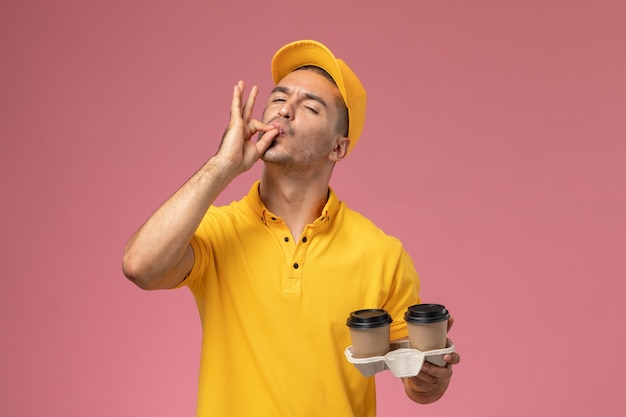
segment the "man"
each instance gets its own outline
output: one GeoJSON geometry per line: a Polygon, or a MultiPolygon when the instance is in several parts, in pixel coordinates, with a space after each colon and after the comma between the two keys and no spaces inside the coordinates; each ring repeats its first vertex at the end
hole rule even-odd
{"type": "MultiPolygon", "coordinates": [[[[203,329],[198,398],[198,416],[375,416],[375,378],[363,376],[342,354],[351,341],[345,321],[351,311],[364,308],[384,308],[392,315],[391,339],[408,336],[402,316],[408,306],[419,302],[419,282],[411,259],[397,239],[386,235],[371,222],[345,205],[328,186],[334,165],[348,155],[358,140],[364,124],[366,93],[360,81],[348,66],[323,45],[314,41],[298,41],[282,47],[272,59],[272,73],[275,84],[260,121],[251,118],[258,90],[255,85],[245,101],[243,81],[234,86],[229,123],[218,150],[129,240],[123,259],[124,274],[143,289],[161,289],[187,286],[196,298],[203,329]],[[246,197],[225,207],[213,207],[213,202],[230,181],[253,166],[259,158],[265,163],[260,180],[253,185],[246,197]]],[[[416,377],[402,379],[406,394],[417,403],[437,401],[446,390],[452,373],[451,365],[460,362],[457,353],[446,355],[447,367],[428,364],[416,377]]]]}

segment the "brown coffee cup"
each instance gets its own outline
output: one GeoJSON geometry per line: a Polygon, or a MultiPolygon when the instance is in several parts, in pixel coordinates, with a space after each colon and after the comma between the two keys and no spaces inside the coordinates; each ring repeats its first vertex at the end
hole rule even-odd
{"type": "Polygon", "coordinates": [[[389,352],[390,348],[390,325],[393,321],[388,312],[382,309],[364,309],[351,312],[349,317],[346,323],[349,328],[352,342],[352,356],[355,358],[364,358],[378,356],[382,356],[389,352]]]}
{"type": "Polygon", "coordinates": [[[417,304],[408,307],[404,317],[408,330],[410,347],[425,352],[433,350],[446,348],[447,340],[447,332],[448,320],[450,316],[445,306],[438,304],[417,304]]]}

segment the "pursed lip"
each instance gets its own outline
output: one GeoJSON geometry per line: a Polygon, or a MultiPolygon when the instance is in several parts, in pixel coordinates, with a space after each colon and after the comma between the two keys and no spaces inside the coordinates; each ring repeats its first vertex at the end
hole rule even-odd
{"type": "Polygon", "coordinates": [[[274,120],[270,120],[270,122],[268,122],[268,124],[274,127],[278,130],[279,135],[284,135],[287,131],[288,130],[279,120],[275,119],[274,120]]]}

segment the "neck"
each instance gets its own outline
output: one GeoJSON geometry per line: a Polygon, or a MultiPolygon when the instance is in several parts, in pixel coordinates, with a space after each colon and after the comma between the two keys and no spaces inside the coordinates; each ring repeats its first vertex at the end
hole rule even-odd
{"type": "Polygon", "coordinates": [[[260,187],[260,196],[266,207],[273,213],[281,217],[289,228],[294,238],[299,239],[306,225],[311,223],[320,216],[322,210],[328,199],[330,175],[325,175],[321,173],[305,178],[300,177],[296,178],[283,175],[279,175],[266,166],[263,171],[260,187]]]}

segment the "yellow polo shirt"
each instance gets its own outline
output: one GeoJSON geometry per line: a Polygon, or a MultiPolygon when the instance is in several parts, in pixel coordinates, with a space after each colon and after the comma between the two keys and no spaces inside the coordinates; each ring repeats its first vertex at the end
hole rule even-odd
{"type": "Polygon", "coordinates": [[[197,302],[203,330],[198,393],[197,417],[312,416],[370,417],[376,414],[375,377],[365,377],[345,359],[344,351],[351,343],[346,320],[351,311],[364,308],[385,308],[392,316],[391,339],[407,336],[403,315],[408,306],[419,302],[419,281],[411,259],[397,239],[386,235],[370,221],[341,202],[332,190],[320,216],[295,239],[281,219],[267,210],[259,196],[259,182],[255,182],[246,198],[224,207],[210,207],[191,242],[196,257],[193,269],[183,284],[190,288],[197,302]]]}

